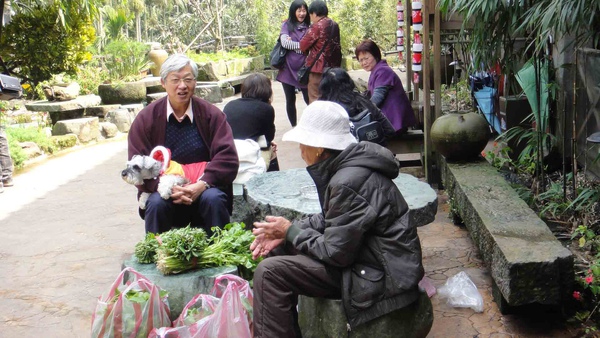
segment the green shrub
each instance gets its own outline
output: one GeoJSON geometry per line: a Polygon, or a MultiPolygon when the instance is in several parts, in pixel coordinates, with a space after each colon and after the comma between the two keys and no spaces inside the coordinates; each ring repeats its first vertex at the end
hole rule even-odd
{"type": "Polygon", "coordinates": [[[92,44],[95,38],[95,32],[92,22],[86,13],[70,13],[68,28],[59,23],[59,6],[56,2],[46,5],[35,4],[31,6],[30,10],[21,12],[15,15],[10,23],[4,27],[0,44],[0,54],[7,65],[16,75],[35,87],[42,81],[50,79],[52,75],[60,73],[75,74],[79,64],[91,58],[91,54],[86,49],[92,44]]]}
{"type": "Polygon", "coordinates": [[[124,81],[138,81],[146,75],[141,73],[149,68],[149,61],[146,55],[149,47],[143,43],[134,41],[124,40],[114,40],[107,45],[104,50],[104,64],[107,71],[107,78],[113,82],[124,81]]]}
{"type": "MultiPolygon", "coordinates": [[[[37,144],[43,152],[50,154],[54,153],[57,149],[56,147],[50,139],[46,134],[43,129],[35,127],[27,127],[23,128],[19,127],[20,128],[7,128],[6,130],[8,137],[9,141],[14,142],[33,142],[37,144]]],[[[11,155],[12,158],[12,152],[11,155]]]]}
{"type": "Polygon", "coordinates": [[[72,147],[76,145],[78,140],[76,135],[72,134],[68,134],[66,135],[52,136],[50,139],[55,146],[59,149],[63,149],[72,147]]]}

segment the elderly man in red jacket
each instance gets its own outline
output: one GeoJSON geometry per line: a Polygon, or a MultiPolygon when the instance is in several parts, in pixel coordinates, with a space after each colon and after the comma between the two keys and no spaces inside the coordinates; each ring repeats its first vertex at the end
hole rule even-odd
{"type": "Polygon", "coordinates": [[[316,0],[309,5],[308,10],[310,17],[311,26],[300,42],[300,48],[304,53],[309,52],[304,65],[308,67],[312,66],[309,76],[308,88],[309,104],[317,100],[320,96],[318,88],[322,77],[323,69],[329,67],[340,67],[342,57],[341,53],[340,34],[339,27],[337,23],[328,17],[328,8],[325,2],[320,0],[316,0]]]}
{"type": "Polygon", "coordinates": [[[239,163],[231,129],[224,114],[215,106],[204,100],[194,96],[198,71],[197,65],[184,55],[176,54],[168,58],[161,68],[161,83],[168,95],[145,107],[137,116],[133,122],[128,135],[128,159],[136,155],[149,155],[153,148],[160,145],[170,149],[172,160],[185,164],[200,162],[208,162],[202,176],[196,181],[180,187],[174,187],[171,199],[163,200],[156,191],[158,180],[146,180],[143,186],[138,186],[139,192],[151,193],[144,210],[140,209],[140,215],[145,221],[146,232],[161,233],[169,230],[174,227],[183,227],[189,224],[195,227],[202,227],[211,235],[210,227],[216,226],[221,227],[230,222],[230,216],[232,209],[232,183],[238,172],[239,163]]]}

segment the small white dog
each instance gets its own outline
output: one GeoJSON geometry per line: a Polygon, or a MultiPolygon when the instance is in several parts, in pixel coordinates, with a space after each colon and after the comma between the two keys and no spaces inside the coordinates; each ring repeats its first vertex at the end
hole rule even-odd
{"type": "MultiPolygon", "coordinates": [[[[138,186],[144,184],[144,180],[153,179],[159,179],[157,191],[162,198],[166,200],[170,198],[172,193],[172,189],[174,185],[182,186],[190,182],[194,182],[201,178],[208,162],[204,162],[182,165],[170,159],[170,152],[166,147],[158,146],[154,148],[149,156],[143,155],[134,155],[131,160],[126,163],[126,168],[121,173],[122,179],[127,183],[138,186]]],[[[143,192],[139,199],[139,206],[142,210],[146,208],[146,203],[150,193],[143,192]]]]}

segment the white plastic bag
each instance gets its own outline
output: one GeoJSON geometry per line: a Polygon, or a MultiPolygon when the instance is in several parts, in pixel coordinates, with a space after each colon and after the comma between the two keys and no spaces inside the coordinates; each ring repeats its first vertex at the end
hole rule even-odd
{"type": "Polygon", "coordinates": [[[449,278],[444,285],[437,290],[440,297],[447,298],[447,303],[453,307],[464,307],[471,308],[475,311],[480,313],[483,312],[483,300],[481,295],[475,285],[463,270],[454,276],[449,278]]]}

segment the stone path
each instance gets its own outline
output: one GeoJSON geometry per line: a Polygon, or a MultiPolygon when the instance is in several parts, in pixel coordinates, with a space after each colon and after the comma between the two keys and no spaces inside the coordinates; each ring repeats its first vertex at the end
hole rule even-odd
{"type": "MultiPolygon", "coordinates": [[[[14,178],[16,186],[7,188],[0,196],[0,228],[3,236],[0,255],[0,338],[27,337],[89,337],[91,318],[97,297],[107,290],[117,275],[123,259],[130,257],[134,246],[144,235],[143,224],[137,214],[134,188],[123,182],[119,174],[126,160],[126,142],[122,139],[91,146],[83,147],[34,166],[14,178]]],[[[426,275],[436,287],[442,286],[448,277],[465,270],[481,292],[484,300],[484,313],[476,313],[470,309],[451,308],[436,295],[432,297],[435,319],[429,337],[573,337],[570,332],[561,327],[561,322],[552,318],[533,318],[514,315],[502,316],[491,296],[491,279],[465,229],[452,224],[447,216],[448,206],[445,195],[439,194],[438,214],[434,222],[418,229],[422,244],[426,275]]],[[[278,142],[281,169],[304,168],[297,144],[278,142]]],[[[289,128],[281,84],[273,83],[277,127],[276,142],[289,128]]],[[[298,94],[298,107],[302,110],[305,106],[298,94]]],[[[218,105],[223,106],[229,99],[218,105]]],[[[366,78],[364,72],[358,74],[366,78]]]]}

